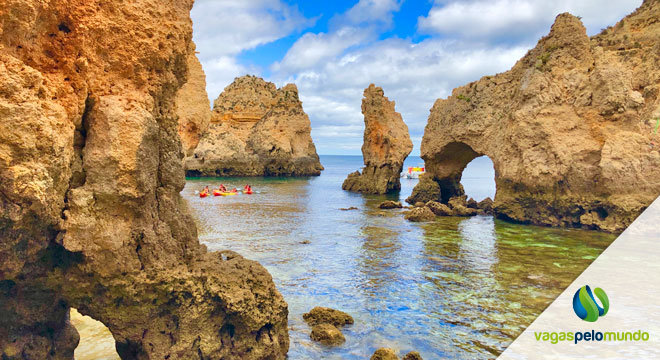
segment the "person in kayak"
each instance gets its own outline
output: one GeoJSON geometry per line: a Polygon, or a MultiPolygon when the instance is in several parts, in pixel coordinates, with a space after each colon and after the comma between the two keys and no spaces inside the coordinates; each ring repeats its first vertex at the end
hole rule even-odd
{"type": "Polygon", "coordinates": [[[227,192],[227,190],[225,186],[223,185],[225,184],[220,184],[219,188],[220,192],[227,192]]]}
{"type": "Polygon", "coordinates": [[[204,194],[209,194],[210,192],[209,188],[210,187],[206,186],[205,187],[202,191],[201,193],[204,194]]]}
{"type": "Polygon", "coordinates": [[[235,188],[234,188],[229,192],[233,193],[237,193],[237,189],[235,188]]]}

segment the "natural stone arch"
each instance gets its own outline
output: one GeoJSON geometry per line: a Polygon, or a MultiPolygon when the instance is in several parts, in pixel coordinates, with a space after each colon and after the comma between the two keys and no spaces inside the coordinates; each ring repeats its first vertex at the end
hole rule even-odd
{"type": "Polygon", "coordinates": [[[420,181],[409,200],[413,202],[436,199],[461,193],[459,173],[468,160],[480,154],[489,155],[495,167],[497,193],[493,209],[498,217],[517,222],[566,227],[578,227],[618,232],[626,228],[660,193],[660,154],[654,129],[660,110],[660,72],[645,65],[659,61],[657,32],[660,24],[650,21],[660,14],[658,2],[646,0],[639,9],[610,29],[589,39],[579,18],[566,13],[558,15],[550,32],[507,72],[489,76],[455,89],[447,99],[438,99],[432,107],[421,146],[421,155],[426,163],[427,173],[420,181]]]}
{"type": "Polygon", "coordinates": [[[456,141],[451,141],[446,144],[436,153],[432,157],[424,157],[427,174],[420,178],[420,184],[414,189],[413,193],[406,201],[412,204],[420,201],[425,202],[432,200],[439,201],[446,204],[452,197],[465,195],[465,191],[461,182],[463,172],[469,163],[476,158],[483,156],[488,156],[491,160],[495,169],[495,183],[497,192],[498,175],[496,163],[492,156],[481,152],[475,151],[473,147],[464,142],[456,141]]]}

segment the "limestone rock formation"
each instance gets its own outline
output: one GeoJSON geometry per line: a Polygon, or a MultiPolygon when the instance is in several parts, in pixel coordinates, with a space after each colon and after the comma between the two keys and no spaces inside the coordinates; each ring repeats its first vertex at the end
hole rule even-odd
{"type": "Polygon", "coordinates": [[[310,312],[303,314],[303,318],[308,324],[312,326],[325,323],[334,325],[338,327],[354,323],[354,319],[348,314],[344,312],[335,309],[324,307],[314,307],[310,312]]]}
{"type": "Polygon", "coordinates": [[[392,209],[401,208],[404,206],[398,201],[387,200],[382,202],[378,205],[378,208],[383,209],[392,209]]]}
{"type": "Polygon", "coordinates": [[[169,2],[142,0],[114,2],[71,0],[0,0],[0,195],[0,358],[47,359],[72,359],[79,335],[68,319],[70,306],[106,325],[113,334],[119,355],[124,359],[203,358],[285,359],[289,342],[287,330],[287,306],[265,268],[232,252],[209,253],[198,242],[195,226],[179,194],[185,183],[174,101],[177,91],[187,81],[192,32],[189,14],[193,0],[169,2]]]}
{"type": "Polygon", "coordinates": [[[317,341],[325,345],[331,346],[335,346],[343,344],[345,342],[345,338],[341,331],[335,326],[331,324],[326,323],[322,323],[314,326],[310,335],[310,338],[315,341],[317,341]]]}
{"type": "Polygon", "coordinates": [[[405,213],[405,219],[414,222],[422,222],[431,221],[435,219],[435,215],[429,207],[424,206],[420,207],[416,207],[405,213]]]}
{"type": "Polygon", "coordinates": [[[365,127],[362,151],[365,166],[361,173],[357,171],[348,175],[342,186],[343,190],[366,193],[382,194],[400,189],[400,179],[403,163],[412,150],[413,145],[410,139],[408,128],[399,113],[395,111],[395,103],[384,96],[383,89],[372,84],[365,89],[362,104],[362,112],[364,116],[365,127]]]}
{"type": "Polygon", "coordinates": [[[398,360],[398,357],[393,349],[387,348],[378,348],[371,357],[370,360],[398,360]]]}
{"type": "Polygon", "coordinates": [[[599,35],[589,38],[580,20],[567,13],[558,16],[550,32],[510,70],[455,89],[449,99],[438,99],[431,110],[421,149],[428,174],[421,181],[408,202],[436,200],[446,203],[451,197],[463,195],[460,179],[463,170],[474,157],[488,155],[495,166],[496,193],[494,211],[498,217],[517,222],[596,229],[615,232],[621,231],[660,194],[660,136],[652,129],[660,115],[660,21],[660,1],[645,0],[639,9],[599,35]]]}
{"type": "Polygon", "coordinates": [[[193,43],[187,58],[187,63],[189,71],[186,83],[181,87],[177,93],[175,101],[176,114],[179,116],[178,130],[182,145],[183,151],[185,156],[191,156],[198,144],[201,136],[206,130],[210,122],[211,116],[210,102],[209,102],[206,90],[206,77],[203,71],[202,66],[194,52],[195,48],[193,43]]]}
{"type": "Polygon", "coordinates": [[[308,117],[303,110],[296,86],[291,83],[278,90],[274,84],[254,76],[244,76],[237,79],[225,89],[215,101],[210,125],[203,134],[193,154],[184,160],[188,176],[298,176],[319,175],[322,169],[311,135],[311,125],[308,117]]]}

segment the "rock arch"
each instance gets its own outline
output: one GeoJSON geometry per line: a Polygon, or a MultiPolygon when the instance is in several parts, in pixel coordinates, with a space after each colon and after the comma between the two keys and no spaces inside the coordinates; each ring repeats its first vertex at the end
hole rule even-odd
{"type": "Polygon", "coordinates": [[[660,72],[649,64],[660,63],[658,36],[660,24],[652,20],[660,16],[660,3],[646,0],[639,9],[611,28],[589,39],[579,18],[566,13],[558,16],[549,34],[545,37],[507,72],[491,76],[455,89],[449,98],[437,100],[432,108],[422,141],[421,154],[426,163],[427,173],[414,190],[409,202],[433,199],[447,201],[446,197],[460,193],[460,173],[468,161],[481,154],[488,155],[495,166],[497,193],[494,206],[497,217],[519,222],[556,226],[579,227],[617,232],[624,230],[660,193],[660,138],[652,131],[656,118],[660,117],[660,72]]]}

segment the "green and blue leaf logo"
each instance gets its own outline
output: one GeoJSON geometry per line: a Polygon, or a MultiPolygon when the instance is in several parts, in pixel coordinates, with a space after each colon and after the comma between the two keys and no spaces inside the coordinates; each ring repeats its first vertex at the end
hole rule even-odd
{"type": "Polygon", "coordinates": [[[573,298],[573,308],[576,315],[582,320],[590,322],[595,322],[598,318],[606,315],[609,309],[609,300],[605,291],[600,288],[595,288],[593,292],[589,286],[585,285],[576,292],[573,298]],[[602,305],[597,304],[594,294],[598,299],[602,305]]]}

